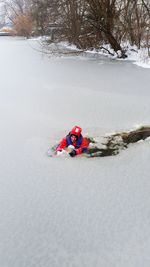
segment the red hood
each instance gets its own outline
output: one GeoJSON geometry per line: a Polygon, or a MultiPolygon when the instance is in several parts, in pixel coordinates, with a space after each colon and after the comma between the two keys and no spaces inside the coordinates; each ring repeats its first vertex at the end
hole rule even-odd
{"type": "Polygon", "coordinates": [[[78,137],[80,136],[82,129],[82,128],[78,126],[74,126],[70,132],[70,135],[74,135],[78,137]]]}

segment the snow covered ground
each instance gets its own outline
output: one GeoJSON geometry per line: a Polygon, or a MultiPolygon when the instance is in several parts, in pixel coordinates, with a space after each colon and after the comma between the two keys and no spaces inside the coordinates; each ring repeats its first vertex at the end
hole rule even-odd
{"type": "Polygon", "coordinates": [[[13,267],[84,267],[111,267],[149,267],[150,261],[150,182],[149,178],[150,168],[149,162],[150,154],[150,140],[131,145],[128,149],[113,157],[88,159],[80,157],[74,158],[48,158],[46,154],[47,148],[56,142],[76,124],[81,126],[84,134],[99,136],[116,131],[129,130],[138,124],[143,125],[150,124],[150,70],[142,68],[125,61],[117,61],[102,57],[85,56],[81,57],[51,58],[36,51],[37,45],[35,41],[6,37],[0,37],[0,44],[0,149],[0,266],[13,267]]]}

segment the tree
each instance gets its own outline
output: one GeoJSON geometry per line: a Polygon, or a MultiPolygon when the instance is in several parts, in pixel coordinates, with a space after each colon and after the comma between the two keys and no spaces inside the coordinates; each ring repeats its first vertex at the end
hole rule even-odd
{"type": "Polygon", "coordinates": [[[31,14],[28,12],[25,13],[21,13],[17,16],[16,17],[13,22],[14,28],[15,31],[17,35],[22,36],[26,36],[28,38],[30,37],[32,33],[33,25],[31,14]]]}
{"type": "Polygon", "coordinates": [[[33,22],[32,19],[30,10],[31,6],[31,4],[30,0],[4,0],[5,12],[8,19],[12,22],[17,35],[22,35],[28,37],[31,35],[33,22]]]}
{"type": "Polygon", "coordinates": [[[7,14],[13,22],[18,33],[23,35],[30,36],[31,32],[38,35],[49,35],[52,42],[68,41],[70,44],[74,44],[79,48],[84,50],[102,47],[105,44],[109,44],[117,54],[119,57],[126,58],[126,52],[122,45],[122,41],[129,41],[131,45],[136,45],[139,49],[144,42],[146,46],[149,46],[150,22],[150,0],[4,0],[7,14]]]}
{"type": "Polygon", "coordinates": [[[120,42],[120,36],[118,33],[116,25],[118,25],[119,21],[119,11],[117,8],[118,1],[116,0],[86,0],[87,4],[87,11],[85,15],[85,17],[88,22],[89,26],[95,30],[95,31],[103,36],[103,40],[111,45],[115,52],[120,51],[121,51],[121,57],[126,57],[125,52],[122,48],[120,42]]]}
{"type": "Polygon", "coordinates": [[[58,11],[58,3],[59,1],[54,0],[48,1],[50,0],[32,0],[32,4],[31,11],[33,19],[35,22],[35,32],[38,34],[43,34],[41,35],[48,34],[49,32],[49,26],[51,23],[55,23],[56,19],[57,21],[58,14],[57,9],[58,11]]]}

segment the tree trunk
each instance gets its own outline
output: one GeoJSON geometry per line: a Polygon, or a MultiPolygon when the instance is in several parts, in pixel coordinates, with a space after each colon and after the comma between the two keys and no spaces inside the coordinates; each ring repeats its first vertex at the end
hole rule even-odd
{"type": "Polygon", "coordinates": [[[117,56],[121,58],[125,58],[128,56],[124,53],[126,52],[124,51],[119,43],[114,37],[111,33],[105,33],[105,35],[112,48],[113,48],[116,53],[119,51],[121,51],[121,55],[119,55],[117,56]]]}

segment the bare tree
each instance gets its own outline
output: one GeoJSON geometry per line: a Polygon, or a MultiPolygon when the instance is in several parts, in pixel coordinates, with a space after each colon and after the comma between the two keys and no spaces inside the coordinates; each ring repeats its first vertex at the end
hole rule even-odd
{"type": "Polygon", "coordinates": [[[24,36],[28,38],[32,35],[33,24],[32,19],[30,12],[25,12],[27,13],[20,14],[13,20],[13,24],[15,32],[20,36],[24,36]]]}
{"type": "Polygon", "coordinates": [[[31,8],[31,4],[30,0],[5,0],[3,1],[5,9],[5,14],[8,19],[13,23],[14,28],[16,32],[16,34],[25,36],[29,37],[31,35],[32,29],[32,21],[30,9],[31,8]]]}
{"type": "Polygon", "coordinates": [[[140,48],[143,39],[146,34],[148,39],[146,28],[149,28],[150,20],[150,4],[149,0],[56,0],[32,0],[32,13],[33,17],[36,22],[36,26],[43,34],[48,33],[50,25],[54,25],[58,26],[55,36],[51,40],[57,41],[66,40],[74,44],[79,48],[83,49],[96,48],[100,47],[104,43],[109,43],[116,53],[119,51],[122,53],[119,53],[121,57],[126,57],[125,51],[122,47],[122,41],[127,40],[132,44],[136,44],[140,48]]]}
{"type": "Polygon", "coordinates": [[[58,18],[58,11],[59,1],[53,0],[32,0],[32,9],[31,7],[32,16],[35,22],[35,32],[38,34],[48,34],[49,32],[49,30],[50,24],[54,24],[58,18]]]}
{"type": "Polygon", "coordinates": [[[142,4],[146,10],[148,14],[148,15],[150,19],[150,1],[148,0],[141,0],[142,4]]]}
{"type": "Polygon", "coordinates": [[[86,0],[87,4],[87,11],[85,16],[87,20],[89,25],[98,33],[102,36],[103,36],[103,40],[111,45],[115,52],[120,51],[121,51],[121,57],[126,57],[125,52],[122,48],[120,42],[120,35],[118,34],[117,25],[119,26],[119,16],[118,1],[116,0],[86,0]]]}
{"type": "Polygon", "coordinates": [[[0,27],[2,27],[4,25],[5,21],[5,12],[3,3],[1,3],[0,6],[0,27]]]}
{"type": "Polygon", "coordinates": [[[69,43],[74,44],[80,49],[99,48],[104,43],[110,44],[114,51],[123,58],[126,57],[126,52],[122,46],[122,41],[127,40],[133,45],[134,44],[140,48],[145,38],[147,46],[149,45],[150,11],[150,0],[4,0],[6,11],[9,17],[18,28],[18,32],[22,32],[22,34],[30,35],[32,33],[45,35],[51,35],[51,41],[58,42],[66,39],[69,43]],[[21,24],[23,30],[19,29],[21,24]]]}

